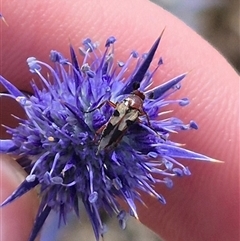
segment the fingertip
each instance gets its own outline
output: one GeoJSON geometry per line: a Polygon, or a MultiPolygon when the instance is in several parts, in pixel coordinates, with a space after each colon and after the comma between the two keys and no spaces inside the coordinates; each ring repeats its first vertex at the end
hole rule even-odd
{"type": "MultiPolygon", "coordinates": [[[[34,191],[30,191],[30,192],[16,200],[12,203],[1,208],[0,209],[0,241],[11,241],[13,240],[24,241],[28,240],[31,229],[33,225],[34,219],[36,212],[38,203],[36,194],[34,191]]],[[[24,171],[21,168],[13,159],[7,156],[1,155],[0,158],[0,202],[2,203],[19,185],[24,179],[25,175],[24,171]]]]}
{"type": "MultiPolygon", "coordinates": [[[[21,36],[20,41],[15,41],[16,38],[10,37],[15,31],[8,29],[8,34],[5,38],[5,42],[3,58],[5,60],[3,68],[9,80],[18,82],[20,86],[26,87],[29,83],[25,79],[28,71],[26,66],[22,67],[29,55],[35,54],[41,59],[47,59],[49,49],[53,47],[62,50],[66,49],[68,38],[71,37],[73,44],[78,43],[84,37],[90,36],[97,40],[103,40],[110,35],[115,34],[119,37],[117,52],[121,52],[121,58],[135,47],[139,52],[146,51],[161,30],[166,27],[159,51],[164,58],[164,65],[156,76],[157,84],[162,83],[183,72],[191,70],[179,95],[189,96],[193,101],[190,107],[182,108],[177,113],[185,120],[195,118],[200,122],[200,130],[196,133],[179,135],[179,141],[188,143],[187,147],[224,161],[229,165],[213,166],[206,163],[202,164],[197,163],[192,165],[195,174],[191,181],[179,184],[169,202],[175,210],[169,213],[164,217],[160,216],[156,219],[156,213],[160,208],[155,204],[151,220],[146,214],[144,219],[149,221],[149,227],[153,227],[153,220],[164,220],[163,225],[171,221],[175,228],[175,234],[171,229],[171,224],[162,231],[167,235],[174,233],[173,240],[180,236],[177,228],[181,229],[182,221],[186,221],[186,225],[191,230],[184,230],[190,235],[196,235],[192,228],[201,229],[203,233],[205,220],[215,228],[214,233],[219,239],[217,230],[223,230],[225,224],[221,220],[231,223],[236,220],[236,216],[223,220],[226,210],[233,216],[233,205],[225,205],[221,197],[227,193],[231,196],[236,193],[234,188],[237,178],[236,169],[237,163],[236,156],[237,152],[236,137],[237,118],[232,118],[232,113],[237,113],[237,94],[238,86],[237,75],[220,54],[200,37],[175,18],[156,6],[137,7],[130,1],[122,1],[120,5],[118,0],[112,2],[119,4],[117,8],[105,1],[107,7],[105,8],[104,0],[99,2],[98,8],[95,8],[86,0],[81,8],[76,7],[80,1],[76,1],[74,9],[71,2],[64,2],[67,8],[56,6],[55,1],[48,1],[48,8],[39,10],[40,6],[44,6],[42,1],[35,1],[28,4],[16,22],[15,15],[12,19],[19,30],[15,36],[21,36]],[[41,25],[37,24],[38,32],[32,21],[32,17],[37,20],[47,16],[48,21],[41,25]],[[193,226],[190,219],[184,217],[185,212],[191,208],[191,216],[200,221],[193,226]],[[38,7],[30,5],[36,2],[42,3],[38,7]],[[26,21],[20,26],[16,23],[26,21]],[[228,106],[232,106],[232,112],[229,111],[228,106]],[[28,9],[31,15],[27,19],[28,9]],[[229,180],[231,185],[225,185],[229,180]],[[189,183],[193,183],[189,190],[189,183]],[[188,201],[194,199],[195,203],[188,201]],[[132,13],[134,9],[137,14],[132,13]],[[201,184],[198,184],[201,177],[201,184]]],[[[19,208],[19,203],[25,196],[5,208],[13,209],[14,205],[19,208]]],[[[17,211],[23,217],[22,209],[8,214],[10,220],[17,211]]],[[[6,195],[6,197],[18,186],[14,184],[6,195]]],[[[17,8],[20,12],[22,5],[19,1],[17,8]]],[[[159,232],[159,222],[154,229],[159,232]]],[[[10,227],[7,233],[13,235],[10,227]]],[[[24,215],[28,213],[27,206],[26,209],[24,215]]]]}

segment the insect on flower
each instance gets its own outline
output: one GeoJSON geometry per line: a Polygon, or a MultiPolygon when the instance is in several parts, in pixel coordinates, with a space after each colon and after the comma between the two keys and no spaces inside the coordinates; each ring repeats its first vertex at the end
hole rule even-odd
{"type": "Polygon", "coordinates": [[[111,37],[107,39],[103,53],[97,49],[97,45],[88,38],[83,41],[83,47],[79,49],[84,56],[82,63],[78,62],[74,48],[70,46],[71,61],[63,57],[61,53],[51,50],[50,57],[53,67],[31,56],[27,61],[30,71],[38,76],[42,86],[41,90],[36,83],[32,82],[33,95],[29,96],[19,90],[7,80],[0,75],[0,82],[9,93],[0,93],[0,97],[6,97],[15,99],[27,114],[25,119],[17,118],[20,123],[16,128],[6,127],[11,138],[6,140],[0,139],[0,153],[11,154],[17,156],[16,160],[28,174],[24,181],[18,187],[0,206],[5,206],[37,186],[41,197],[39,208],[29,240],[34,241],[50,213],[55,211],[59,216],[59,223],[67,223],[66,216],[72,210],[80,217],[79,200],[84,204],[97,241],[107,231],[99,213],[103,210],[110,216],[116,215],[122,228],[125,228],[128,213],[138,219],[136,202],[142,200],[139,190],[155,197],[160,203],[165,204],[165,198],[155,190],[155,185],[164,184],[170,189],[173,184],[172,177],[190,175],[190,170],[176,159],[188,159],[212,162],[217,161],[207,156],[186,149],[169,139],[172,133],[193,129],[197,129],[197,125],[193,120],[186,124],[176,117],[163,118],[165,112],[161,109],[172,104],[187,105],[190,101],[186,98],[174,100],[168,98],[171,94],[180,89],[180,82],[185,78],[186,72],[158,86],[151,88],[153,81],[154,74],[162,63],[161,58],[156,68],[151,72],[149,68],[159,44],[162,35],[155,41],[148,53],[140,56],[133,50],[125,63],[120,62],[116,65],[113,57],[115,38],[111,37]],[[129,67],[133,60],[136,64],[131,74],[124,80],[124,74],[129,67]],[[123,200],[129,207],[128,212],[122,209],[119,199],[123,200]],[[96,134],[100,134],[98,146],[91,144],[96,134]],[[42,66],[47,69],[48,75],[41,73],[42,66]]]}
{"type": "MultiPolygon", "coordinates": [[[[139,121],[140,123],[139,116],[145,116],[147,120],[148,128],[152,129],[148,115],[145,111],[143,105],[145,98],[145,94],[137,89],[140,87],[140,83],[144,77],[148,69],[156,51],[158,46],[164,30],[163,30],[159,38],[155,42],[146,58],[138,70],[133,77],[131,81],[133,91],[128,95],[121,101],[116,103],[116,104],[109,100],[105,101],[95,108],[85,112],[90,113],[100,108],[105,104],[109,105],[115,109],[113,113],[108,122],[96,131],[96,133],[101,135],[98,146],[97,154],[101,151],[105,149],[110,150],[117,146],[117,145],[121,140],[124,135],[127,131],[130,126],[139,121]]],[[[153,131],[158,135],[159,135],[154,129],[153,131]]],[[[130,83],[127,87],[131,87],[130,83]]]]}
{"type": "MultiPolygon", "coordinates": [[[[93,112],[95,110],[101,108],[104,104],[108,104],[115,109],[112,115],[107,123],[97,130],[96,134],[100,134],[101,135],[98,147],[97,154],[101,151],[105,149],[111,149],[115,147],[121,140],[123,136],[131,125],[132,125],[136,122],[140,122],[139,116],[146,116],[149,127],[150,127],[150,123],[149,118],[147,114],[143,108],[143,103],[145,96],[143,93],[136,89],[130,94],[120,102],[114,103],[108,100],[104,102],[97,107],[91,110],[86,112],[87,113],[93,112]]],[[[136,82],[135,87],[136,88],[140,87],[136,82]]]]}

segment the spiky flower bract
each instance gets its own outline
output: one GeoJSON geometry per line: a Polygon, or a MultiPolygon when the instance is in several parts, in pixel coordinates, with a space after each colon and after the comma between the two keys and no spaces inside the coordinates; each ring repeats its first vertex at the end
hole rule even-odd
{"type": "Polygon", "coordinates": [[[92,225],[97,241],[105,231],[105,226],[102,222],[99,212],[103,210],[111,216],[116,214],[122,229],[126,226],[127,213],[121,209],[118,199],[124,200],[128,205],[130,214],[137,219],[136,201],[141,201],[140,191],[148,193],[157,198],[161,203],[165,204],[165,198],[154,190],[155,184],[160,183],[172,188],[172,177],[177,176],[190,175],[190,170],[175,159],[180,158],[213,161],[210,157],[184,149],[180,145],[169,140],[169,133],[198,128],[194,120],[187,124],[174,117],[163,119],[162,108],[174,103],[184,106],[189,103],[188,99],[173,100],[165,99],[175,91],[180,89],[181,83],[186,74],[182,74],[157,87],[151,89],[154,74],[162,62],[160,58],[156,69],[151,72],[149,67],[160,41],[161,35],[147,54],[141,56],[133,50],[125,63],[114,61],[114,36],[107,39],[103,54],[97,49],[97,45],[88,38],[83,41],[83,47],[79,50],[85,57],[80,65],[72,46],[70,46],[71,62],[56,51],[51,51],[50,58],[53,63],[53,67],[32,57],[27,60],[31,72],[37,74],[42,84],[41,90],[32,81],[33,96],[27,96],[1,76],[0,81],[9,93],[0,95],[14,98],[26,112],[26,119],[19,119],[19,126],[15,128],[6,127],[13,139],[0,141],[0,152],[19,156],[17,161],[26,171],[28,175],[15,192],[3,202],[1,206],[10,203],[38,185],[40,189],[41,203],[29,241],[34,240],[51,211],[59,212],[59,223],[66,221],[66,215],[71,209],[79,216],[79,199],[84,204],[92,225]],[[115,109],[106,104],[99,108],[97,107],[108,100],[114,103],[120,102],[133,91],[134,82],[139,82],[139,89],[146,97],[143,103],[143,108],[146,114],[142,116],[128,128],[113,148],[101,150],[97,155],[98,142],[102,137],[95,132],[108,123],[115,109]],[[126,80],[124,74],[134,60],[136,64],[134,69],[126,80]],[[48,73],[45,77],[41,72],[41,68],[46,68],[48,73]],[[91,112],[87,111],[96,108],[91,112]]]}
{"type": "Polygon", "coordinates": [[[1,12],[0,13],[0,18],[8,27],[8,24],[1,12]]]}

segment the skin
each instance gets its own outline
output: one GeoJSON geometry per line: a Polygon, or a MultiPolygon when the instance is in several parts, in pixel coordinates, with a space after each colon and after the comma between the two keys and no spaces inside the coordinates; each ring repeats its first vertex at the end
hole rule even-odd
{"type": "MultiPolygon", "coordinates": [[[[170,190],[161,185],[157,185],[156,189],[167,198],[167,203],[164,207],[153,198],[147,196],[143,196],[148,208],[138,205],[139,220],[168,241],[188,240],[195,241],[233,241],[239,239],[239,78],[236,72],[218,52],[198,35],[179,20],[161,8],[147,1],[141,0],[130,1],[124,0],[120,1],[116,0],[80,1],[38,0],[28,1],[24,4],[20,1],[9,0],[1,2],[1,11],[9,25],[9,27],[0,22],[1,33],[0,74],[12,82],[22,90],[31,91],[29,82],[34,76],[30,74],[25,61],[27,57],[34,56],[41,60],[48,62],[48,54],[51,49],[56,49],[68,56],[68,50],[69,38],[74,47],[78,47],[82,38],[89,37],[100,42],[103,47],[107,37],[114,35],[117,39],[115,51],[117,59],[123,60],[127,58],[130,51],[134,48],[140,52],[146,52],[165,26],[166,29],[156,56],[162,56],[165,63],[155,75],[155,84],[162,83],[183,72],[191,71],[183,83],[183,87],[174,97],[189,97],[191,101],[190,105],[184,108],[174,107],[174,114],[187,122],[192,119],[196,120],[200,127],[198,131],[185,132],[172,136],[173,140],[186,144],[187,148],[210,156],[225,162],[221,164],[196,161],[183,161],[185,165],[190,167],[193,176],[174,179],[174,188],[170,190]]],[[[26,241],[30,232],[37,207],[37,193],[31,192],[10,205],[0,210],[1,241],[12,240],[26,241]]],[[[1,201],[7,197],[19,184],[23,178],[23,173],[15,163],[9,157],[1,156],[1,201]]],[[[4,98],[1,102],[1,121],[11,126],[17,125],[9,115],[13,112],[18,115],[22,114],[18,107],[4,98]]],[[[0,137],[7,137],[2,129],[0,137]]]]}

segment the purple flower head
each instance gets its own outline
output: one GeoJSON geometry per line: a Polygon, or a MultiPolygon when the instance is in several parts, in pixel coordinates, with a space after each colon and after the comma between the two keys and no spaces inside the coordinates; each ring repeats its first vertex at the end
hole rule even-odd
{"type": "Polygon", "coordinates": [[[42,85],[41,89],[32,81],[33,96],[28,97],[0,75],[0,81],[9,94],[1,94],[15,99],[25,111],[27,119],[19,119],[20,125],[15,128],[6,127],[13,139],[0,141],[0,152],[19,156],[17,161],[26,171],[28,175],[15,192],[0,205],[4,206],[13,201],[38,185],[40,187],[41,203],[29,241],[34,240],[51,211],[59,213],[59,223],[66,222],[66,214],[73,209],[79,217],[79,199],[84,204],[92,225],[97,241],[107,228],[100,218],[100,211],[104,210],[109,216],[116,215],[122,228],[125,228],[128,215],[120,206],[118,198],[122,199],[129,205],[129,214],[137,218],[136,200],[141,202],[140,190],[154,196],[162,203],[166,203],[165,198],[154,190],[155,183],[163,183],[169,188],[173,187],[172,177],[190,175],[189,169],[177,161],[178,158],[209,161],[216,161],[206,156],[190,151],[183,148],[169,139],[171,133],[183,130],[197,129],[197,124],[193,121],[185,125],[180,119],[173,117],[165,119],[158,117],[164,114],[162,108],[175,103],[185,107],[190,101],[186,98],[177,100],[165,99],[180,88],[180,83],[187,74],[182,74],[157,87],[151,89],[154,74],[163,63],[162,59],[159,60],[156,69],[151,72],[149,68],[161,38],[160,36],[147,54],[141,56],[136,51],[132,51],[129,58],[124,62],[114,63],[114,45],[116,40],[113,36],[107,39],[103,54],[97,49],[98,45],[88,38],[83,41],[83,47],[79,49],[84,56],[83,63],[79,63],[75,52],[70,45],[70,60],[66,59],[62,54],[56,51],[51,51],[50,56],[53,67],[32,57],[27,60],[31,72],[38,76],[42,85]],[[128,78],[124,79],[125,73],[132,62],[136,62],[135,68],[128,78]],[[42,75],[41,69],[47,69],[48,76],[42,75]],[[140,101],[138,105],[134,106],[135,101],[140,101]]]}

